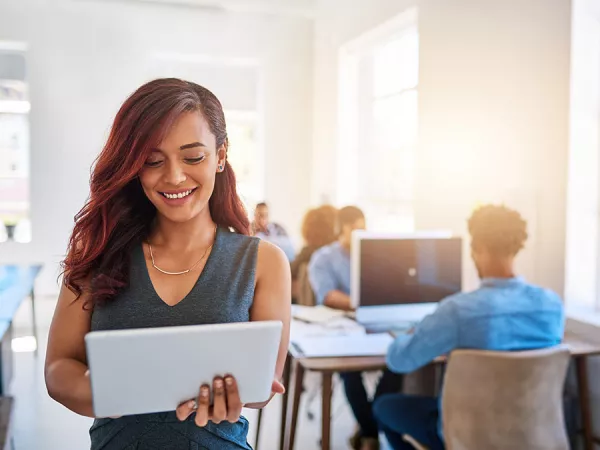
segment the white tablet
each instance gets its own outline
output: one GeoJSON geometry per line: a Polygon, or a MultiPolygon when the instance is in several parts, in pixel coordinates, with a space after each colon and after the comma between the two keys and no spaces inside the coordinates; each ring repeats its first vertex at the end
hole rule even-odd
{"type": "Polygon", "coordinates": [[[282,323],[275,321],[260,321],[256,322],[102,331],[90,332],[85,337],[88,364],[90,371],[94,413],[98,417],[106,417],[169,411],[174,410],[180,403],[198,396],[200,386],[204,383],[211,385],[214,377],[230,374],[236,378],[242,403],[265,402],[270,396],[281,336],[282,323]]]}

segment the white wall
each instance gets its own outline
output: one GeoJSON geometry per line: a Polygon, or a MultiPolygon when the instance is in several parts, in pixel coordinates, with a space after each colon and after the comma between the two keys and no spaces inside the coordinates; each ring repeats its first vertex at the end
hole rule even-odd
{"type": "MultiPolygon", "coordinates": [[[[476,204],[491,201],[504,201],[520,210],[529,222],[531,239],[520,261],[521,272],[529,279],[563,293],[564,271],[566,170],[568,144],[568,119],[570,28],[570,2],[561,0],[462,0],[372,1],[369,8],[353,8],[341,0],[326,0],[320,3],[321,13],[316,23],[315,59],[314,173],[318,179],[311,196],[313,202],[335,198],[335,137],[337,94],[337,51],[339,46],[412,5],[417,4],[420,42],[419,95],[419,141],[415,216],[417,228],[448,228],[463,235],[466,230],[466,219],[476,204]]],[[[470,263],[466,263],[465,287],[475,286],[476,277],[470,263]]]]}
{"type": "Polygon", "coordinates": [[[50,294],[56,292],[57,263],[62,259],[75,214],[82,206],[88,194],[89,167],[101,148],[113,117],[122,101],[153,72],[155,54],[203,55],[219,59],[238,58],[256,61],[260,71],[259,106],[264,116],[264,138],[266,166],[266,200],[271,203],[274,216],[291,229],[295,229],[309,201],[308,191],[310,164],[308,156],[311,142],[312,42],[312,21],[303,18],[266,16],[210,12],[189,8],[134,3],[57,0],[0,0],[0,41],[21,41],[29,44],[28,65],[31,93],[31,171],[33,239],[31,244],[0,244],[0,263],[40,261],[47,266],[38,283],[38,292],[50,294]]]}
{"type": "Polygon", "coordinates": [[[563,293],[564,285],[565,208],[568,146],[571,2],[562,0],[503,0],[456,0],[452,2],[441,0],[425,0],[420,3],[419,14],[420,49],[419,149],[417,181],[417,226],[422,228],[435,227],[441,223],[457,232],[466,232],[465,219],[478,202],[503,201],[520,210],[529,223],[530,241],[521,258],[521,272],[529,279],[563,293]]]}

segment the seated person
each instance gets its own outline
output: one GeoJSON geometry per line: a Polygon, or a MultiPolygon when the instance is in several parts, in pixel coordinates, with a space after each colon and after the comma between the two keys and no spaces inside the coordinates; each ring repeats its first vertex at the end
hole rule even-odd
{"type": "Polygon", "coordinates": [[[251,225],[251,231],[252,235],[268,241],[282,249],[286,255],[289,261],[293,261],[295,253],[293,244],[286,230],[279,224],[269,221],[269,209],[267,204],[263,202],[257,204],[254,213],[254,219],[251,225]]]}
{"type": "MultiPolygon", "coordinates": [[[[388,351],[387,362],[389,368],[398,373],[407,373],[417,370],[439,356],[461,348],[506,351],[514,351],[544,348],[559,344],[563,336],[564,324],[564,314],[561,299],[554,292],[528,283],[514,273],[514,260],[527,238],[526,223],[517,212],[502,206],[485,206],[476,210],[468,221],[468,226],[472,239],[472,256],[481,279],[481,287],[473,292],[453,295],[442,301],[436,311],[416,326],[412,335],[399,336],[388,351]]],[[[432,450],[443,449],[439,404],[437,398],[415,397],[396,394],[383,396],[375,402],[374,413],[380,426],[394,449],[413,450],[412,446],[402,440],[402,435],[408,435],[432,450]]]]}
{"type": "Polygon", "coordinates": [[[309,210],[305,216],[302,225],[302,233],[305,243],[305,245],[291,264],[292,278],[293,281],[297,279],[299,270],[301,265],[309,263],[312,256],[315,251],[324,246],[336,241],[336,230],[335,230],[337,211],[335,207],[328,205],[323,206],[309,210]]]}
{"type": "MultiPolygon", "coordinates": [[[[309,264],[309,279],[315,295],[317,304],[322,304],[334,308],[348,311],[352,309],[350,298],[350,254],[352,231],[366,228],[364,215],[358,207],[348,206],[338,210],[338,230],[341,232],[337,241],[318,250],[314,253],[309,264]]],[[[343,381],[346,395],[359,427],[358,431],[351,439],[351,446],[355,449],[369,450],[379,448],[378,439],[378,428],[372,412],[372,406],[363,383],[362,372],[347,372],[339,374],[343,381]]],[[[378,384],[375,394],[375,398],[387,393],[400,392],[402,385],[402,377],[385,370],[378,384]]]]}

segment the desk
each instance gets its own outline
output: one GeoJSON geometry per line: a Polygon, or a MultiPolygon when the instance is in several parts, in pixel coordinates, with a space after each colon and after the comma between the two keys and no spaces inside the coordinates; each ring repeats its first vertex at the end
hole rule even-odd
{"type": "Polygon", "coordinates": [[[34,286],[35,280],[41,269],[41,265],[21,266],[5,265],[0,267],[0,395],[5,395],[12,379],[13,371],[13,364],[11,344],[12,340],[12,321],[18,309],[24,300],[29,296],[31,300],[32,312],[31,318],[33,333],[37,343],[38,339],[35,309],[35,299],[34,286]]]}
{"type": "MultiPolygon", "coordinates": [[[[320,372],[322,376],[322,430],[321,449],[326,450],[330,449],[331,427],[330,419],[331,413],[332,379],[333,373],[348,371],[374,371],[386,368],[385,356],[326,358],[308,358],[300,356],[291,345],[288,355],[284,372],[284,384],[287,389],[286,393],[283,397],[282,408],[280,438],[280,450],[293,450],[300,399],[302,393],[304,373],[308,371],[320,372]]],[[[584,450],[593,450],[594,440],[592,433],[592,423],[587,372],[587,356],[600,355],[600,346],[591,343],[572,331],[566,329],[564,343],[569,346],[575,362],[583,430],[584,444],[584,450]]],[[[446,362],[446,357],[437,357],[433,364],[442,364],[446,362]]]]}
{"type": "Polygon", "coordinates": [[[42,265],[27,265],[23,266],[9,265],[0,266],[0,321],[5,321],[12,322],[17,310],[25,298],[30,297],[31,301],[32,313],[31,317],[33,334],[37,343],[38,337],[35,310],[35,297],[34,286],[35,280],[41,270],[42,265]]]}

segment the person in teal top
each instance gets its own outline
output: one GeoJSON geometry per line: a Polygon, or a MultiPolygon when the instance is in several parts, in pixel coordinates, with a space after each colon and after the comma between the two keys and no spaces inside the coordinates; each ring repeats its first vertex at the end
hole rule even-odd
{"type": "MultiPolygon", "coordinates": [[[[489,205],[480,208],[473,213],[468,223],[472,241],[472,256],[481,279],[481,287],[473,292],[457,294],[443,300],[435,312],[424,319],[414,330],[412,334],[399,336],[388,350],[387,365],[395,373],[408,373],[417,370],[439,356],[460,348],[508,351],[536,349],[554,346],[561,342],[564,329],[564,313],[561,298],[554,292],[528,283],[514,273],[514,258],[522,248],[527,238],[526,223],[517,212],[502,206],[489,205]]],[[[431,450],[444,449],[438,399],[393,394],[380,397],[374,404],[374,414],[392,447],[396,450],[412,450],[412,446],[403,440],[402,435],[409,435],[431,450]]]]}

